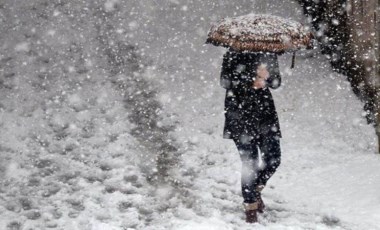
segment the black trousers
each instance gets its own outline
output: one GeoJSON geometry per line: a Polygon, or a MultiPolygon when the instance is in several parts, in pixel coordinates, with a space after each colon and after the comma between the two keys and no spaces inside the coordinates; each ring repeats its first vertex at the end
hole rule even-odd
{"type": "Polygon", "coordinates": [[[281,161],[280,138],[272,136],[262,136],[249,140],[245,139],[245,140],[235,138],[233,139],[237,147],[240,157],[242,164],[241,183],[242,189],[242,193],[245,203],[252,203],[256,202],[260,192],[255,190],[259,184],[265,186],[267,182],[275,172],[279,165],[281,161]],[[259,150],[261,153],[262,162],[260,165],[259,158],[259,150]]]}

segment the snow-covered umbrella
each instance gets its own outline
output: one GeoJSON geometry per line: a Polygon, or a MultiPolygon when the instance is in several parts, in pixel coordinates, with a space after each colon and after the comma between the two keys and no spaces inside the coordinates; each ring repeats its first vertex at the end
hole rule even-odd
{"type": "Polygon", "coordinates": [[[236,17],[226,17],[213,24],[208,33],[206,44],[210,43],[217,46],[227,47],[235,51],[264,52],[271,52],[281,54],[287,52],[294,52],[301,49],[308,49],[312,48],[313,34],[302,24],[296,21],[290,19],[286,19],[278,16],[265,14],[254,14],[249,14],[236,17]]]}

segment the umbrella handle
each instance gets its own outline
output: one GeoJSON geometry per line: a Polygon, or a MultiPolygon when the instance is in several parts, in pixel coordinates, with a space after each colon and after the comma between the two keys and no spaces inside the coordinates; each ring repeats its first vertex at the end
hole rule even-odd
{"type": "Polygon", "coordinates": [[[295,60],[296,52],[293,52],[292,60],[291,67],[289,68],[293,69],[295,64],[295,60]]]}

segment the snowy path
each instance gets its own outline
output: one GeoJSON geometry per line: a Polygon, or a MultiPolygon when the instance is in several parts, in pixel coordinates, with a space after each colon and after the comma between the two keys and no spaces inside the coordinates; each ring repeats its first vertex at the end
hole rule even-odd
{"type": "MultiPolygon", "coordinates": [[[[281,141],[282,151],[282,164],[263,193],[268,209],[267,213],[260,216],[261,228],[266,229],[380,229],[380,198],[378,194],[380,177],[379,167],[380,159],[376,153],[376,139],[374,129],[367,124],[362,114],[362,105],[352,92],[348,83],[343,75],[333,73],[326,59],[316,53],[314,57],[301,57],[296,60],[296,69],[290,70],[290,56],[281,56],[280,61],[283,83],[279,89],[272,91],[279,114],[283,137],[281,141]]],[[[192,68],[204,68],[204,76],[181,71],[174,73],[175,77],[162,75],[162,101],[168,111],[176,111],[180,123],[175,131],[178,140],[189,147],[183,158],[188,169],[194,173],[192,193],[198,200],[191,208],[179,207],[171,224],[165,223],[166,228],[179,229],[246,229],[250,227],[243,222],[240,189],[240,160],[233,142],[222,138],[224,120],[223,109],[225,90],[219,86],[219,77],[221,62],[221,54],[207,54],[212,61],[207,64],[202,63],[192,68]]],[[[297,7],[286,6],[284,13],[280,6],[274,9],[279,14],[293,15],[300,17],[297,7]]],[[[193,56],[192,60],[200,60],[207,61],[205,57],[193,56]]],[[[218,49],[223,53],[224,49],[212,47],[207,50],[218,49]]]]}

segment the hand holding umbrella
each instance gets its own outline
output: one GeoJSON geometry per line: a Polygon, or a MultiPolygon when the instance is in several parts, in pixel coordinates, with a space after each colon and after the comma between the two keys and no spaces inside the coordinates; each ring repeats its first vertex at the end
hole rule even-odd
{"type": "Polygon", "coordinates": [[[257,76],[254,80],[252,84],[252,86],[254,89],[258,89],[266,87],[266,81],[269,77],[269,72],[266,65],[264,64],[262,64],[258,66],[257,71],[257,76]]]}

